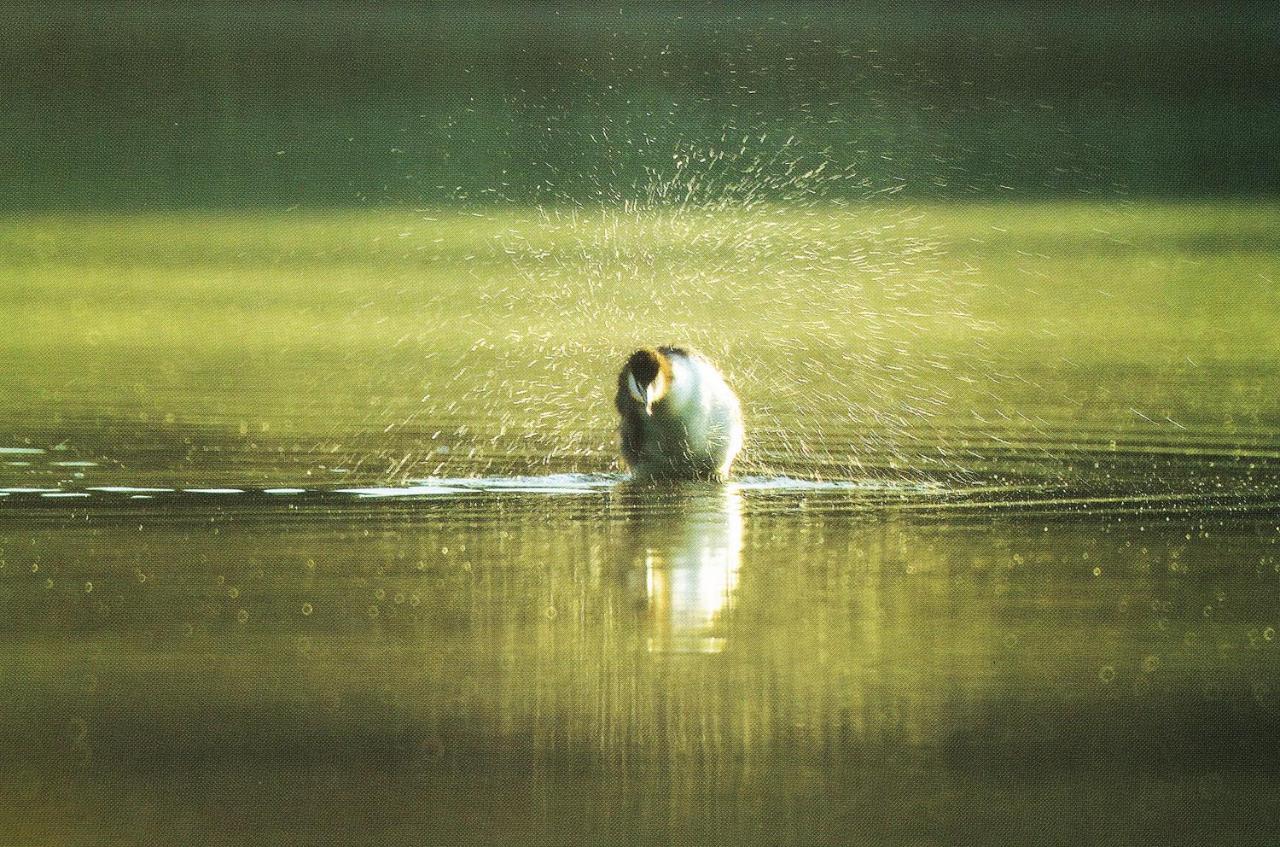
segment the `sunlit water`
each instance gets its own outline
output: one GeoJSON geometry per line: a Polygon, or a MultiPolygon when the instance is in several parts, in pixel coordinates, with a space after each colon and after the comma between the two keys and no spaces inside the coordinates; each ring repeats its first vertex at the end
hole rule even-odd
{"type": "Polygon", "coordinates": [[[900,843],[1267,843],[1280,820],[1275,784],[1280,721],[1280,529],[1274,497],[1059,495],[1036,488],[747,476],[727,485],[635,487],[618,473],[425,479],[392,486],[247,488],[116,485],[11,486],[0,492],[0,606],[6,644],[0,661],[4,807],[2,840],[18,843],[187,843],[251,832],[276,843],[900,843]]]}
{"type": "Polygon", "coordinates": [[[408,214],[21,220],[0,235],[9,284],[0,290],[0,763],[0,843],[731,844],[1270,844],[1280,827],[1280,394],[1275,363],[1278,210],[1153,208],[1132,214],[1068,205],[1026,209],[835,209],[801,205],[695,220],[610,210],[599,222],[408,214]],[[749,443],[728,485],[636,487],[617,468],[610,384],[627,349],[690,336],[727,371],[747,410],[749,443]]]}

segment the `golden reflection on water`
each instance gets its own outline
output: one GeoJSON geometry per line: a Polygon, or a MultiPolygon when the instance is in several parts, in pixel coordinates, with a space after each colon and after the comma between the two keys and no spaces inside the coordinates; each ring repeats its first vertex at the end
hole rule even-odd
{"type": "Polygon", "coordinates": [[[1227,516],[950,516],[944,521],[891,509],[859,512],[857,496],[696,487],[667,490],[621,488],[579,496],[504,494],[414,500],[242,501],[235,495],[95,506],[41,500],[0,513],[0,755],[13,766],[0,775],[0,807],[29,812],[0,818],[0,843],[182,842],[234,812],[241,825],[278,842],[719,844],[982,843],[1062,842],[1075,830],[1082,805],[1116,840],[1157,832],[1171,843],[1258,832],[1273,811],[1277,668],[1277,531],[1270,521],[1227,516]]]}
{"type": "Polygon", "coordinates": [[[649,616],[649,651],[653,652],[720,653],[725,647],[723,616],[729,613],[738,580],[743,540],[742,497],[735,486],[729,485],[697,494],[678,507],[655,515],[644,515],[637,523],[637,543],[643,550],[642,568],[649,616]]]}

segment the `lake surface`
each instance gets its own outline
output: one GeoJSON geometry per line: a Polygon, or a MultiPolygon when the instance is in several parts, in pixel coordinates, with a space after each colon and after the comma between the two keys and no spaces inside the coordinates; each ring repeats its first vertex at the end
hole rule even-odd
{"type": "Polygon", "coordinates": [[[1157,497],[1070,503],[1011,490],[992,496],[919,485],[838,486],[759,478],[723,486],[635,489],[613,476],[427,482],[414,491],[205,493],[110,491],[72,499],[10,490],[0,511],[3,713],[3,840],[19,843],[514,843],[903,844],[990,843],[1269,843],[1280,821],[1276,787],[1280,697],[1280,529],[1275,498],[1219,504],[1157,497]]]}
{"type": "Polygon", "coordinates": [[[1049,844],[1270,844],[1280,824],[1280,369],[1280,211],[1267,204],[816,205],[707,207],[685,207],[352,213],[33,216],[6,219],[0,235],[0,797],[0,841],[17,843],[1049,844]],[[728,486],[632,487],[615,463],[610,384],[628,350],[652,340],[691,340],[721,363],[745,402],[751,439],[728,486]]]}
{"type": "Polygon", "coordinates": [[[930,3],[536,4],[14,2],[0,33],[0,845],[479,844],[597,845],[1275,844],[1280,827],[1280,348],[1280,4],[1058,2],[1025,8],[930,3]],[[748,443],[726,486],[633,487],[617,460],[613,380],[632,349],[665,342],[695,346],[721,366],[744,403],[748,443]]]}

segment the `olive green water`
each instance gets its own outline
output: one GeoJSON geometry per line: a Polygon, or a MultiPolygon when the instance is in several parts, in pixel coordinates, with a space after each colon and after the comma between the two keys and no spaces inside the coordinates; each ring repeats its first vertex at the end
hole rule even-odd
{"type": "Polygon", "coordinates": [[[1277,594],[1280,588],[1275,517],[1127,510],[924,513],[877,505],[877,498],[725,489],[550,496],[531,494],[388,502],[102,504],[88,509],[44,506],[4,511],[4,838],[14,843],[621,843],[626,844],[1267,843],[1276,829],[1277,594]]]}
{"type": "Polygon", "coordinates": [[[1274,62],[1277,9],[1229,2],[994,4],[873,3],[455,4],[32,3],[6,3],[0,48],[0,844],[633,844],[638,845],[1275,844],[1280,818],[1280,64],[1274,62]],[[728,486],[630,487],[615,458],[611,396],[617,367],[638,344],[692,343],[722,366],[747,410],[748,443],[728,486]]]}
{"type": "Polygon", "coordinates": [[[584,221],[522,212],[28,217],[5,222],[0,436],[0,751],[0,840],[16,843],[629,843],[634,844],[1269,843],[1280,824],[1280,697],[1277,352],[1277,211],[1269,205],[895,205],[696,214],[625,210],[584,221]],[[632,489],[613,463],[610,400],[614,368],[633,344],[691,338],[719,360],[742,395],[752,433],[735,482],[727,487],[632,489]]]}

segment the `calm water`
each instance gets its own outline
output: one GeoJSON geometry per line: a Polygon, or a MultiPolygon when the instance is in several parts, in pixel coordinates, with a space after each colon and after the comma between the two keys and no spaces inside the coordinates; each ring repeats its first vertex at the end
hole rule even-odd
{"type": "Polygon", "coordinates": [[[206,492],[7,489],[0,511],[3,756],[1,839],[15,843],[455,843],[943,844],[948,843],[1270,843],[1280,822],[1276,774],[1280,741],[1280,528],[1275,497],[1067,498],[1027,489],[749,478],[727,486],[634,489],[612,474],[429,481],[401,489],[206,492]]]}
{"type": "Polygon", "coordinates": [[[42,217],[6,220],[0,242],[0,843],[733,844],[1271,844],[1280,828],[1280,398],[1277,206],[812,207],[606,209],[591,221],[526,212],[42,217]],[[748,409],[749,445],[727,487],[632,488],[615,469],[609,387],[624,351],[652,339],[692,339],[725,367],[748,409]]]}

